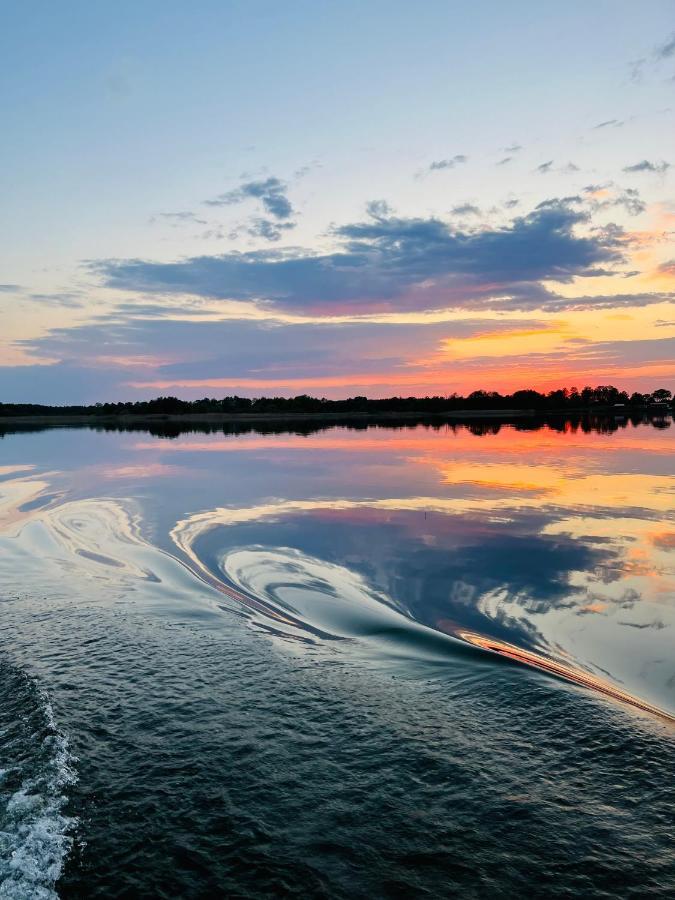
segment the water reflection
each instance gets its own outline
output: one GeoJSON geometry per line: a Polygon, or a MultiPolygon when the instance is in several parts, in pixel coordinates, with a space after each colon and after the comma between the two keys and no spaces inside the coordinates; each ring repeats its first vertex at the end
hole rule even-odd
{"type": "MultiPolygon", "coordinates": [[[[334,566],[341,565],[364,586],[362,591],[417,624],[501,653],[506,645],[521,652],[509,657],[544,668],[543,659],[558,666],[558,674],[571,678],[564,666],[585,670],[587,685],[599,676],[658,705],[671,706],[673,672],[671,646],[673,569],[648,530],[636,548],[643,522],[632,520],[633,534],[609,537],[602,509],[597,522],[587,515],[578,534],[561,506],[547,514],[540,509],[508,507],[503,497],[497,511],[493,500],[435,502],[433,498],[411,498],[399,501],[290,502],[244,509],[220,509],[195,515],[178,524],[171,536],[197,572],[216,585],[223,578],[241,591],[243,603],[255,600],[256,624],[268,625],[281,609],[294,614],[291,635],[304,623],[309,632],[319,628],[341,636],[349,633],[342,619],[337,627],[331,600],[326,621],[326,599],[348,593],[335,587],[334,566]],[[303,597],[299,606],[287,599],[303,597]],[[309,594],[298,594],[300,583],[309,594]]],[[[342,613],[357,630],[362,626],[345,605],[342,613]]],[[[366,631],[371,637],[376,628],[371,622],[366,631]]]]}
{"type": "Polygon", "coordinates": [[[328,650],[404,660],[508,659],[614,697],[675,712],[672,637],[675,620],[675,480],[672,475],[673,434],[663,419],[587,418],[546,422],[490,422],[335,426],[256,424],[235,427],[154,425],[140,435],[138,427],[9,434],[3,445],[7,458],[0,482],[2,527],[14,537],[2,552],[29,560],[62,559],[61,568],[72,579],[94,578],[141,592],[152,582],[155,597],[174,591],[176,557],[219,598],[212,605],[238,611],[268,635],[328,650]]]}

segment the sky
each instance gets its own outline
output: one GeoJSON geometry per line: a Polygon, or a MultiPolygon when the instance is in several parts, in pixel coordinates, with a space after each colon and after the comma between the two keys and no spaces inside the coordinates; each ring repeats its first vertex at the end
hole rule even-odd
{"type": "Polygon", "coordinates": [[[186,398],[309,394],[328,397],[445,394],[614,383],[628,390],[675,389],[675,2],[671,0],[567,2],[401,2],[394,0],[259,2],[144,0],[94,3],[0,0],[3,26],[0,33],[0,402],[73,403],[141,399],[168,394],[186,398]]]}

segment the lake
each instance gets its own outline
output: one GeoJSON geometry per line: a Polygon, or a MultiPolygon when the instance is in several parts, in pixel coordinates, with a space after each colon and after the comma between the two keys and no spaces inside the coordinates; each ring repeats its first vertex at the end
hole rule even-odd
{"type": "Polygon", "coordinates": [[[673,799],[675,791],[675,431],[670,420],[615,420],[375,426],[298,426],[4,429],[0,443],[0,865],[1,897],[408,897],[413,896],[666,897],[675,883],[673,799]]]}

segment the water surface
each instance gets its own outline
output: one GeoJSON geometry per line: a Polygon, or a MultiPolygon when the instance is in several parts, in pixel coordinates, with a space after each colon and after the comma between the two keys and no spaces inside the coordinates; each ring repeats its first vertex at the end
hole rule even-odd
{"type": "Polygon", "coordinates": [[[68,429],[7,431],[0,441],[0,855],[0,896],[43,897],[376,896],[668,896],[673,888],[675,525],[674,432],[668,420],[640,423],[613,420],[591,423],[329,428],[168,431],[68,429]]]}

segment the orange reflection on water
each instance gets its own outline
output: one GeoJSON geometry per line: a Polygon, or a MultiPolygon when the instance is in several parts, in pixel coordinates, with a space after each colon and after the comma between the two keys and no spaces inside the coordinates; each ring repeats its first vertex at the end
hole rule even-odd
{"type": "MultiPolygon", "coordinates": [[[[578,448],[586,462],[589,453],[615,454],[622,450],[642,453],[669,453],[672,448],[672,436],[653,430],[648,443],[631,428],[606,434],[575,430],[569,422],[562,432],[545,426],[537,430],[522,430],[494,421],[495,432],[477,435],[468,427],[443,424],[437,427],[411,429],[373,428],[363,431],[340,427],[305,435],[301,434],[193,434],[170,440],[163,439],[141,440],[130,445],[135,451],[180,452],[241,452],[250,451],[273,452],[279,450],[310,450],[368,452],[381,452],[384,447],[388,453],[408,452],[439,457],[441,453],[463,454],[470,458],[480,455],[481,461],[492,456],[529,456],[534,463],[546,456],[561,457],[578,448]]],[[[476,429],[485,424],[476,422],[476,429]]]]}

